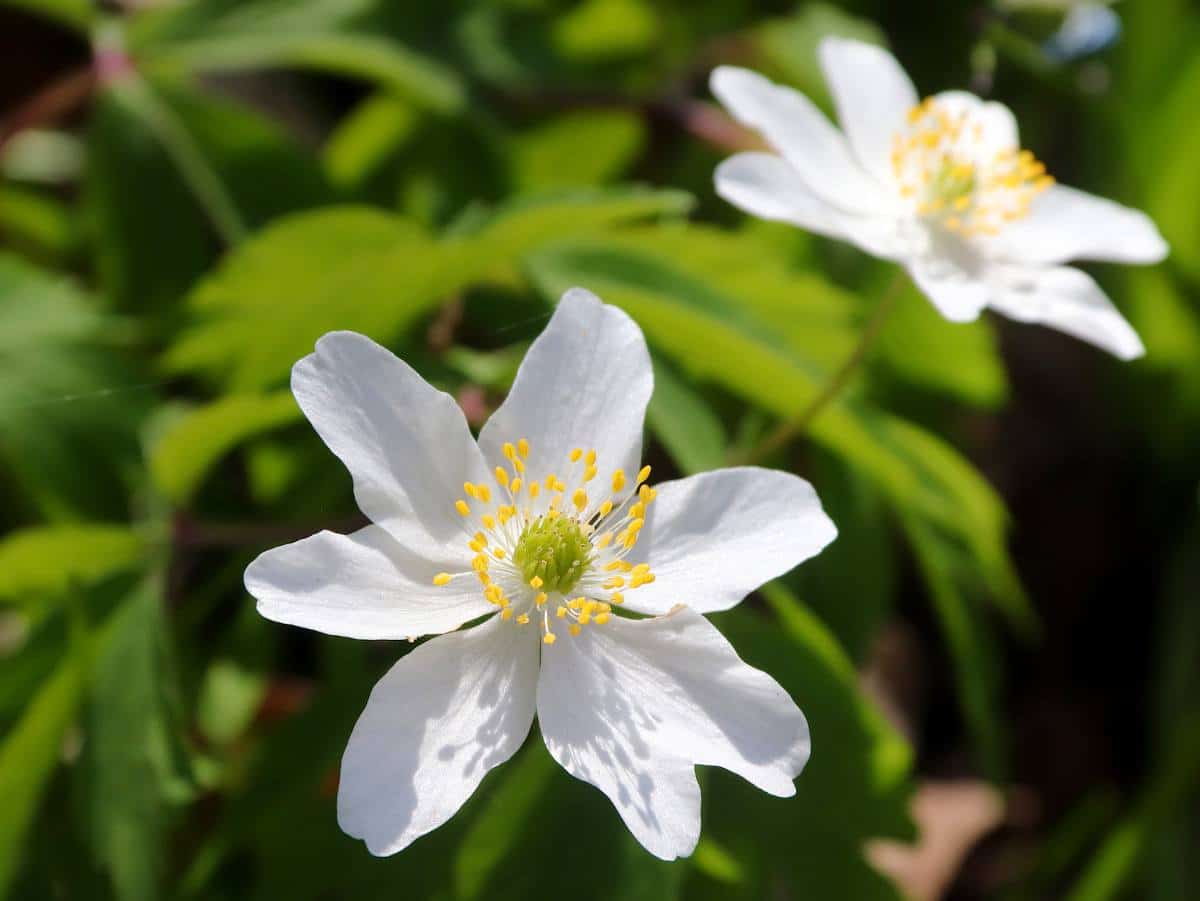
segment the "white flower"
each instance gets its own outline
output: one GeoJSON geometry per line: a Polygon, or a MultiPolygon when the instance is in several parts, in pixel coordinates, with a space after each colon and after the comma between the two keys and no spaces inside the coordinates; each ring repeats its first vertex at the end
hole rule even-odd
{"type": "Polygon", "coordinates": [[[563,768],[605,792],[640,843],[665,860],[690,853],[699,838],[700,796],[694,764],[722,765],[773,795],[788,796],[810,753],[806,719],[779,684],[744,663],[702,613],[732,608],[749,592],[821,550],[837,534],[808,482],[779,471],[736,467],[648,487],[649,467],[639,468],[644,412],[652,391],[652,371],[643,335],[628,316],[578,288],[567,293],[523,362],[511,392],[474,442],[459,407],[391,353],[357,333],[328,333],[293,370],[292,389],[308,420],[352,474],[356,499],[372,524],[348,536],[327,532],[264,553],[246,570],[245,581],[264,617],[333,634],[366,639],[395,639],[443,632],[401,658],[376,686],[355,728],[342,763],[337,812],[341,826],[379,855],[395,853],[455,814],[489,770],[516,753],[537,715],[547,748],[563,768]]]}
{"type": "Polygon", "coordinates": [[[1152,222],[1142,213],[1054,182],[1031,154],[1019,148],[1016,122],[1008,108],[964,92],[945,92],[921,101],[899,63],[882,48],[833,37],[820,43],[819,57],[843,127],[839,132],[806,97],[750,71],[729,67],[715,69],[710,83],[714,94],[740,122],[759,131],[777,153],[741,153],[721,163],[715,175],[719,195],[750,213],[851,242],[868,253],[903,264],[916,284],[949,321],[969,321],[987,307],[1021,321],[1043,323],[1095,344],[1126,360],[1143,354],[1142,342],[1089,275],[1061,264],[1074,259],[1153,264],[1166,256],[1167,246],[1152,222]]]}

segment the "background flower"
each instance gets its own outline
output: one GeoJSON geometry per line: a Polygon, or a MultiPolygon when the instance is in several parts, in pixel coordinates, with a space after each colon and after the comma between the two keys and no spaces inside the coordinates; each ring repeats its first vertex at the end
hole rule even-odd
{"type": "Polygon", "coordinates": [[[818,50],[843,131],[840,135],[806,97],[744,69],[723,66],[713,71],[711,90],[740,122],[762,133],[779,156],[744,152],[722,163],[714,175],[718,193],[749,212],[846,240],[868,252],[903,264],[921,291],[950,321],[970,321],[987,306],[1016,319],[1050,325],[1128,359],[1144,353],[1140,339],[1089,275],[1060,265],[1075,258],[1149,264],[1166,257],[1166,244],[1145,214],[1055,183],[1043,164],[1019,146],[1015,119],[1005,106],[962,92],[944,92],[921,101],[907,75],[887,51],[865,43],[827,37],[818,50]]]}

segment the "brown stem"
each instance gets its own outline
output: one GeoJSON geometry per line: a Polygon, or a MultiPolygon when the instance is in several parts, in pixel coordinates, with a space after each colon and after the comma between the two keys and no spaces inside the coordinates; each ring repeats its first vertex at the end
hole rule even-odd
{"type": "Polygon", "coordinates": [[[90,96],[96,82],[96,74],[93,66],[89,65],[74,70],[47,86],[25,102],[0,123],[0,151],[4,148],[11,139],[24,130],[57,121],[71,112],[90,96]]]}

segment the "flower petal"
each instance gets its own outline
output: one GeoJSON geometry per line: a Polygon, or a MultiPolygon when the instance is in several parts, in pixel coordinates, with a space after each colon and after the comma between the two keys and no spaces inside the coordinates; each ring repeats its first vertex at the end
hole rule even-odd
{"type": "Polygon", "coordinates": [[[769,220],[786,222],[828,237],[849,241],[868,253],[892,259],[897,253],[896,229],[887,219],[853,215],[829,204],[811,190],[791,163],[773,154],[748,152],[735,155],[719,164],[714,176],[715,188],[719,196],[748,213],[769,220]]]}
{"type": "Polygon", "coordinates": [[[811,190],[827,202],[849,212],[878,213],[886,202],[879,187],[854,160],[845,138],[808,98],[793,89],[774,83],[756,72],[723,65],[713,71],[710,80],[711,91],[739,122],[759,132],[800,174],[811,190]]]}
{"type": "Polygon", "coordinates": [[[997,272],[991,305],[996,311],[1019,321],[1040,323],[1064,332],[1105,350],[1123,360],[1133,359],[1144,354],[1145,349],[1138,335],[1092,278],[1082,271],[1068,267],[1044,268],[1005,267],[997,272]]]}
{"type": "Polygon", "coordinates": [[[656,581],[625,593],[626,606],[641,613],[662,614],[682,603],[700,613],[729,609],[766,581],[783,574],[820,551],[838,534],[835,526],[826,515],[812,486],[801,478],[781,471],[751,467],[723,469],[657,485],[658,497],[650,504],[646,524],[636,547],[640,557],[650,565],[656,581]]]}
{"type": "Polygon", "coordinates": [[[603,626],[586,627],[577,637],[564,636],[544,653],[537,701],[540,726],[551,755],[571,774],[596,786],[608,796],[633,834],[654,856],[669,860],[692,853],[700,832],[700,793],[694,770],[696,764],[722,766],[769,793],[783,798],[794,794],[793,781],[809,758],[810,742],[807,721],[783,688],[768,675],[745,664],[719,632],[698,613],[682,607],[669,615],[647,620],[615,618],[603,626]]]}
{"type": "Polygon", "coordinates": [[[892,179],[890,162],[894,136],[904,128],[908,111],[918,102],[917,92],[904,70],[889,52],[879,47],[856,41],[832,37],[823,39],[819,47],[820,62],[835,103],[840,123],[860,164],[882,184],[890,184],[892,179]]]}
{"type": "Polygon", "coordinates": [[[1016,119],[1008,107],[996,101],[987,101],[966,91],[946,91],[935,95],[936,104],[953,119],[965,115],[972,126],[980,125],[979,140],[972,145],[976,158],[990,166],[996,155],[1001,152],[1019,149],[1019,133],[1016,119]]]}
{"type": "Polygon", "coordinates": [[[1144,213],[1097,196],[1061,185],[1054,185],[1035,200],[1028,216],[1006,226],[1003,231],[989,242],[989,254],[998,259],[1031,264],[1058,264],[1073,260],[1091,260],[1141,264],[1156,263],[1165,258],[1169,248],[1151,219],[1144,213]]]}
{"type": "Polygon", "coordinates": [[[433,577],[448,563],[423,560],[403,547],[382,527],[371,525],[349,535],[324,531],[296,542],[265,551],[248,566],[244,578],[247,591],[257,599],[259,612],[268,619],[335,635],[364,639],[398,639],[448,631],[494,609],[484,598],[465,554],[456,569],[464,574],[441,587],[433,585],[433,577]]]}
{"type": "Polygon", "coordinates": [[[315,352],[296,363],[292,373],[292,389],[300,406],[324,442],[341,459],[353,477],[356,501],[364,514],[422,557],[437,559],[447,553],[445,546],[463,537],[463,525],[453,505],[465,481],[480,481],[488,475],[484,461],[473,441],[461,409],[450,396],[433,388],[404,362],[365,336],[351,332],[332,332],[318,340],[315,352]]]}
{"type": "Polygon", "coordinates": [[[565,292],[545,330],[534,342],[521,365],[509,395],[480,432],[479,445],[492,463],[503,464],[503,443],[529,440],[528,472],[540,478],[552,472],[562,476],[572,448],[595,449],[599,468],[607,473],[619,468],[631,474],[639,468],[645,410],[654,386],[649,354],[641,330],[625,312],[603,303],[590,292],[577,288],[565,292]]]}
{"type": "Polygon", "coordinates": [[[965,322],[975,320],[988,304],[990,293],[987,285],[974,270],[974,266],[968,268],[955,264],[948,256],[926,259],[918,259],[910,262],[906,268],[915,285],[931,302],[942,316],[952,322],[965,322]]]}
{"type": "Polygon", "coordinates": [[[431,639],[399,660],[377,684],[353,730],[342,762],[337,804],[339,825],[351,836],[364,839],[371,854],[392,855],[450,818],[474,791],[489,770],[510,758],[519,749],[532,723],[538,667],[537,629],[516,627],[495,617],[476,627],[431,639]]]}

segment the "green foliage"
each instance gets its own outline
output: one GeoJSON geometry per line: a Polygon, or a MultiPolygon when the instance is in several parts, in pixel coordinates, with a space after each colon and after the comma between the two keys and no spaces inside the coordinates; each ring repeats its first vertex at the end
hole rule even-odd
{"type": "Polygon", "coordinates": [[[166,4],[6,0],[5,28],[37,50],[13,62],[13,95],[49,89],[3,123],[0,181],[0,897],[83,897],[114,901],[411,899],[902,899],[906,890],[867,862],[866,843],[917,838],[910,810],[917,781],[969,774],[1039,797],[1043,818],[1031,832],[1017,814],[962,882],[1001,873],[1000,897],[1185,901],[1200,895],[1195,854],[1200,765],[1195,492],[1200,404],[1199,14],[1182,0],[1118,4],[1123,42],[1080,63],[1050,60],[1039,45],[1059,21],[955,2],[931,29],[927,17],[882,15],[884,4],[651,0],[347,0],[187,0],[166,4]],[[949,323],[908,283],[866,365],[796,440],[755,462],[809,478],[840,531],[836,543],[714,621],[748,661],[776,677],[808,715],[815,751],[792,799],[768,798],[724,771],[703,768],[704,833],[693,857],[666,865],[641,850],[600,793],[560,770],[535,733],[448,824],[391,859],[374,859],[338,829],[335,799],[340,754],[374,682],[408,646],[319,637],[263,621],[243,589],[242,571],[258,552],[324,528],[347,531],[359,521],[349,477],[305,422],[287,386],[290,369],[329,330],[357,330],[384,344],[460,402],[475,428],[500,401],[562,291],[579,284],[630,313],[650,341],[655,377],[644,450],[658,481],[747,461],[769,432],[813,402],[853,351],[893,270],[850,247],[742,216],[713,194],[712,168],[744,140],[706,93],[712,65],[745,64],[804,91],[832,113],[815,49],[831,33],[894,46],[924,89],[972,85],[1013,106],[1031,143],[1065,182],[1147,209],[1173,246],[1166,266],[1097,274],[1148,345],[1147,359],[1119,369],[1042,330],[949,323]],[[1058,787],[1076,720],[1103,709],[1108,764],[1087,785],[1058,787]],[[1083,460],[1098,467],[1095,480],[1058,500],[1083,460]]]}

